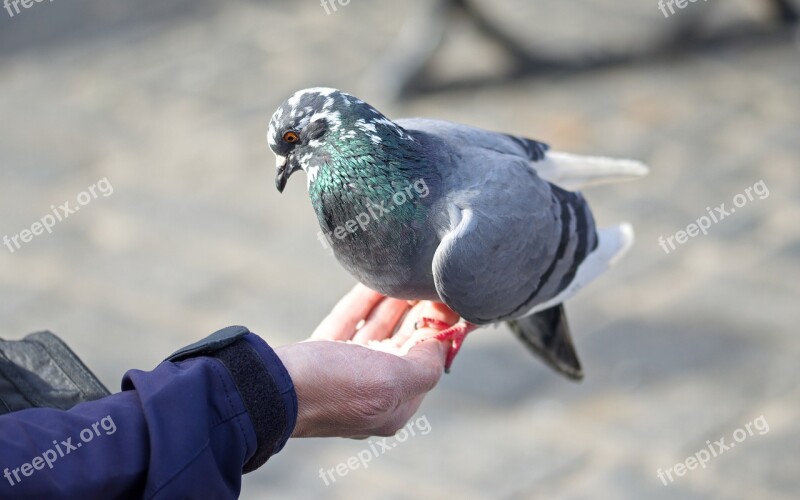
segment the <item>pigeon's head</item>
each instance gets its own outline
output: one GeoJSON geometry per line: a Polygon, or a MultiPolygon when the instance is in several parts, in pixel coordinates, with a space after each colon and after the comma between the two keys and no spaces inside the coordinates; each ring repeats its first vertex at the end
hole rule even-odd
{"type": "Polygon", "coordinates": [[[280,106],[273,115],[269,124],[268,143],[276,158],[276,188],[282,192],[290,175],[299,170],[304,170],[309,177],[309,185],[315,178],[320,168],[331,155],[354,150],[354,144],[378,145],[389,137],[412,140],[403,129],[389,120],[367,103],[339,90],[330,88],[309,88],[295,93],[280,106]]]}

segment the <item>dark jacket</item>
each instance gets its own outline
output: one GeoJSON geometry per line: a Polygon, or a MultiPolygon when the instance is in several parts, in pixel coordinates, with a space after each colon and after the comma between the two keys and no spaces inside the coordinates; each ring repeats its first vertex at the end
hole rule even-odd
{"type": "Polygon", "coordinates": [[[48,408],[34,408],[0,415],[0,498],[83,498],[137,498],[160,499],[197,498],[235,498],[239,495],[242,474],[256,469],[285,445],[295,426],[298,403],[292,382],[280,359],[264,341],[243,327],[229,327],[175,353],[151,371],[130,370],[124,375],[121,392],[63,410],[48,408]]]}

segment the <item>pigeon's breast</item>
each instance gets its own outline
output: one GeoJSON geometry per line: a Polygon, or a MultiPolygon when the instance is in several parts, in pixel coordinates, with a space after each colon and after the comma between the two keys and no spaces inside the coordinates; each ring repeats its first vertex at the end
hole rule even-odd
{"type": "Polygon", "coordinates": [[[356,210],[344,211],[339,204],[333,210],[322,206],[318,214],[323,232],[337,259],[343,267],[365,285],[385,295],[403,299],[428,300],[440,300],[435,287],[432,271],[432,260],[438,242],[424,231],[422,224],[417,224],[414,219],[408,220],[395,217],[391,205],[377,203],[373,205],[367,204],[356,210]]]}

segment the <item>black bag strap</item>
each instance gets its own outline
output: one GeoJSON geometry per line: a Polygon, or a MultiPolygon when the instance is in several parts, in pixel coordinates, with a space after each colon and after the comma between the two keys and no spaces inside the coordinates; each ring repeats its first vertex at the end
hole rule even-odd
{"type": "Polygon", "coordinates": [[[79,403],[98,399],[110,395],[108,390],[65,343],[50,331],[44,331],[31,334],[18,341],[0,340],[0,414],[36,407],[47,407],[61,409],[68,409],[79,403]]]}

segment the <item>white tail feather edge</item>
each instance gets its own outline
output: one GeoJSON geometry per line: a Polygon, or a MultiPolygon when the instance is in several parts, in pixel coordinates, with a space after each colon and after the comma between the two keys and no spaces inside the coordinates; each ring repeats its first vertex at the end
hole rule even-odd
{"type": "Polygon", "coordinates": [[[625,222],[611,227],[597,229],[598,241],[598,246],[593,252],[589,254],[579,266],[574,278],[565,289],[552,299],[536,306],[527,312],[524,316],[536,313],[563,302],[571,297],[577,292],[618,262],[630,249],[634,242],[634,232],[631,224],[625,222]]]}
{"type": "Polygon", "coordinates": [[[553,151],[547,153],[543,161],[533,163],[534,168],[542,178],[567,190],[574,190],[587,185],[634,179],[646,175],[650,169],[643,163],[633,160],[599,157],[583,156],[553,151]]]}

